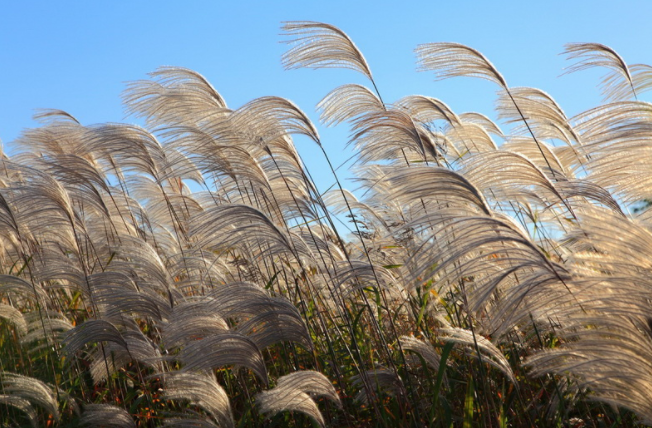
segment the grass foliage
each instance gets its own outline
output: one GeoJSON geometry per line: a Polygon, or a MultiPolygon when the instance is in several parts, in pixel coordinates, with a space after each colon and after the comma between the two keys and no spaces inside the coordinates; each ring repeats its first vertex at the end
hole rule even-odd
{"type": "Polygon", "coordinates": [[[359,190],[356,196],[340,187],[320,195],[292,142],[293,135],[308,137],[324,151],[324,165],[331,165],[314,124],[294,103],[278,97],[258,98],[234,110],[201,75],[188,69],[165,67],[151,73],[151,79],[130,83],[123,96],[126,109],[145,126],[110,123],[85,127],[64,111],[45,110],[38,114],[43,126],[23,132],[14,155],[0,159],[0,426],[95,427],[250,427],[367,426],[604,427],[633,426],[652,422],[652,212],[640,208],[652,191],[652,105],[637,98],[652,87],[652,67],[628,64],[610,48],[596,44],[568,44],[569,72],[604,66],[608,72],[601,84],[606,103],[569,119],[550,96],[537,88],[511,87],[484,55],[466,46],[449,43],[424,44],[416,49],[420,69],[440,79],[466,75],[491,80],[498,89],[497,113],[509,134],[481,113],[455,113],[442,101],[426,96],[408,96],[390,104],[384,101],[362,54],[341,29],[315,22],[293,22],[283,25],[289,48],[282,60],[285,68],[349,68],[367,77],[368,87],[351,83],[332,90],[318,105],[324,126],[350,125],[359,190]],[[345,239],[335,227],[336,216],[349,216],[354,233],[345,239]]]}

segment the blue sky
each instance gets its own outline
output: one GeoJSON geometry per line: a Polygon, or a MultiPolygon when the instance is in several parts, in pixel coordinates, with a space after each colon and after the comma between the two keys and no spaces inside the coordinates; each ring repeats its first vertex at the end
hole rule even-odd
{"type": "MultiPolygon", "coordinates": [[[[570,116],[601,103],[597,85],[602,72],[595,70],[558,77],[569,63],[559,54],[566,42],[598,42],[611,46],[629,63],[652,63],[652,1],[492,1],[366,1],[269,1],[251,2],[197,1],[179,2],[111,1],[4,1],[0,15],[0,138],[8,149],[24,128],[38,126],[31,118],[37,108],[55,108],[67,111],[86,124],[105,122],[137,122],[125,116],[119,97],[126,82],[146,78],[146,73],[163,65],[184,66],[202,73],[234,109],[254,98],[273,94],[293,100],[317,123],[315,104],[332,89],[344,83],[368,83],[353,71],[332,69],[283,71],[279,58],[285,50],[280,33],[281,20],[310,20],[330,23],[346,31],[365,55],[386,103],[406,95],[423,94],[444,100],[455,112],[478,111],[494,118],[495,87],[491,82],[462,78],[435,82],[429,74],[416,72],[414,49],[420,43],[451,41],[469,45],[487,56],[512,86],[534,86],[549,92],[570,116]]],[[[332,130],[319,126],[325,148],[338,164],[346,158],[347,127],[332,130]]],[[[323,173],[322,160],[309,142],[301,140],[296,143],[323,190],[333,181],[323,173]]]]}

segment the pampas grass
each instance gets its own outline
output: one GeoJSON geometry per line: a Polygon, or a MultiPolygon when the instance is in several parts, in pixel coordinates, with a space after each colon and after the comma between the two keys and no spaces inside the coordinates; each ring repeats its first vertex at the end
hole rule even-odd
{"type": "Polygon", "coordinates": [[[652,105],[639,98],[652,87],[649,65],[628,65],[611,47],[590,43],[566,45],[570,73],[603,66],[609,72],[599,86],[609,102],[570,118],[550,95],[539,89],[509,87],[497,68],[474,48],[452,43],[431,43],[417,47],[419,69],[442,79],[460,76],[484,78],[498,84],[497,115],[506,132],[483,113],[455,113],[443,100],[415,94],[387,104],[361,51],[343,31],[329,24],[307,22],[286,22],[282,28],[289,48],[281,60],[286,68],[349,68],[366,75],[371,87],[351,83],[334,89],[317,105],[324,126],[350,126],[360,189],[352,194],[341,186],[320,195],[293,142],[293,135],[305,135],[323,150],[325,164],[336,174],[314,124],[291,100],[266,96],[232,109],[204,77],[192,70],[165,66],[150,74],[150,79],[128,84],[123,97],[128,113],[144,126],[109,123],[85,127],[65,111],[40,111],[41,127],[25,131],[16,142],[16,154],[0,158],[0,424],[4,426],[214,427],[301,426],[488,426],[635,426],[652,422],[652,264],[652,221],[644,206],[652,191],[652,105]],[[355,232],[345,238],[335,226],[335,216],[348,216],[355,232]]]}

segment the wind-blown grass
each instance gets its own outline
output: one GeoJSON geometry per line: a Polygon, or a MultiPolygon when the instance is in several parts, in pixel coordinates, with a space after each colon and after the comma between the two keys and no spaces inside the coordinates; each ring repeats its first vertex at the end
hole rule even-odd
{"type": "Polygon", "coordinates": [[[282,59],[285,68],[348,68],[366,75],[371,87],[344,85],[327,94],[318,106],[324,126],[350,125],[360,191],[354,195],[341,186],[321,196],[293,143],[293,135],[307,136],[326,153],[316,127],[294,103],[279,97],[263,97],[232,110],[204,77],[189,69],[166,67],[153,72],[150,79],[129,84],[123,96],[127,111],[145,126],[122,124],[81,125],[72,115],[55,109],[38,113],[43,126],[26,131],[16,142],[16,154],[0,158],[0,421],[3,426],[230,426],[498,426],[633,426],[652,423],[652,214],[640,207],[652,194],[652,105],[639,98],[652,87],[650,66],[628,64],[611,48],[593,43],[567,45],[571,73],[595,66],[608,68],[600,88],[609,102],[569,119],[552,97],[537,88],[512,88],[483,54],[457,43],[433,43],[417,47],[419,68],[440,79],[461,76],[481,77],[498,84],[497,114],[508,133],[480,112],[455,113],[442,101],[426,96],[408,96],[391,104],[384,101],[362,53],[341,29],[315,22],[294,22],[283,25],[290,48],[282,59]],[[335,216],[349,215],[354,233],[345,240],[333,224],[335,216]]]}

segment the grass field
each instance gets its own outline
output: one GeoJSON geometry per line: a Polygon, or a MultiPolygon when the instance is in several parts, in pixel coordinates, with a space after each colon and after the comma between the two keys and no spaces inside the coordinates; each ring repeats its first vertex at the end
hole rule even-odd
{"type": "MultiPolygon", "coordinates": [[[[110,123],[85,127],[63,111],[46,110],[38,114],[43,126],[23,132],[11,157],[4,155],[0,162],[0,425],[45,427],[310,427],[602,427],[639,426],[652,422],[652,210],[646,210],[652,193],[652,105],[638,98],[652,87],[652,66],[627,63],[610,48],[596,44],[571,44],[566,47],[571,73],[602,66],[608,74],[600,84],[605,104],[569,118],[549,95],[535,88],[511,87],[485,56],[471,48],[449,42],[417,46],[419,68],[439,79],[470,75],[496,83],[498,117],[507,133],[481,113],[455,114],[443,101],[425,96],[408,96],[390,104],[383,101],[364,57],[341,30],[325,24],[292,21],[283,27],[290,46],[282,59],[285,68],[349,68],[368,77],[368,86],[353,84],[334,88],[319,104],[322,126],[351,126],[358,190],[353,195],[340,184],[320,195],[291,138],[300,134],[322,147],[317,128],[295,104],[279,97],[263,97],[232,110],[211,83],[191,70],[167,67],[151,73],[150,80],[129,83],[123,97],[128,112],[144,126],[110,123]],[[334,223],[348,216],[355,233],[343,236],[334,223]]],[[[323,165],[337,175],[324,149],[323,165]]]]}

